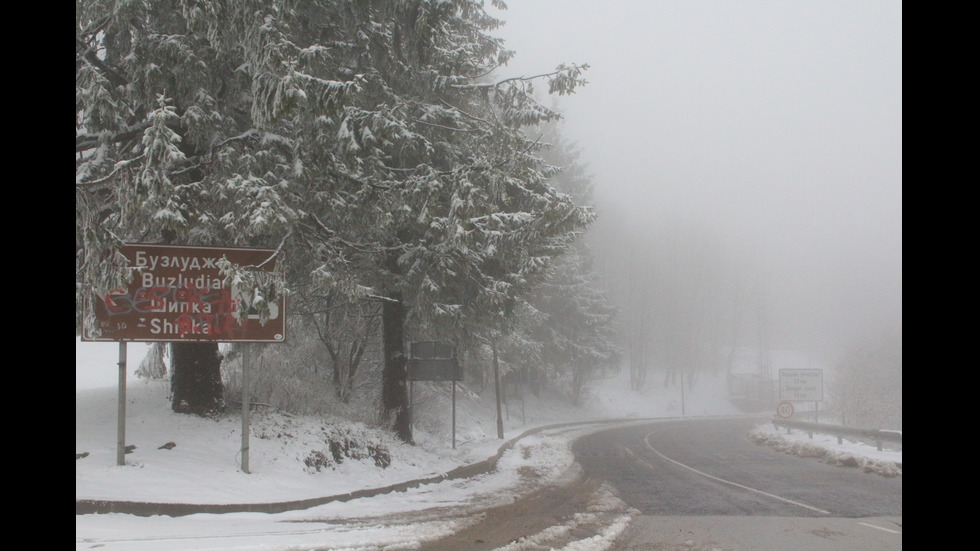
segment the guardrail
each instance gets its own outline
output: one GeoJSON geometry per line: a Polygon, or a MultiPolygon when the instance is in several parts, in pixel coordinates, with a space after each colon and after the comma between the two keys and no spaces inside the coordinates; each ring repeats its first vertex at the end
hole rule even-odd
{"type": "Polygon", "coordinates": [[[790,433],[792,429],[806,431],[811,439],[814,433],[837,435],[838,444],[842,444],[842,438],[846,436],[870,439],[875,441],[878,451],[883,450],[883,440],[902,444],[902,432],[895,430],[853,428],[840,425],[823,424],[813,422],[793,421],[774,417],[770,420],[776,428],[783,427],[790,433]]]}

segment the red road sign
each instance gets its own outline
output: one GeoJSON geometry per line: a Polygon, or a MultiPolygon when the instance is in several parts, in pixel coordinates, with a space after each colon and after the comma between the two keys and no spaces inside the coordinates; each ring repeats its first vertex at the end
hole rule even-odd
{"type": "Polygon", "coordinates": [[[272,307],[273,313],[266,324],[262,325],[257,315],[249,317],[241,324],[235,314],[241,302],[224,282],[224,274],[216,265],[222,258],[241,266],[262,266],[263,271],[274,272],[276,262],[270,259],[275,251],[270,249],[218,248],[145,244],[126,244],[119,249],[132,266],[140,268],[128,288],[109,291],[103,299],[87,305],[95,316],[95,327],[83,330],[82,341],[133,341],[280,342],[285,341],[285,302],[281,296],[272,307]]]}

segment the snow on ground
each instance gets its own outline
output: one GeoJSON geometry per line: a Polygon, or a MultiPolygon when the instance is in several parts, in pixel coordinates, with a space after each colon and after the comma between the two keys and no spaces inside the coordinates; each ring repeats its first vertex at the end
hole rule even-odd
{"type": "MultiPolygon", "coordinates": [[[[556,400],[531,396],[507,403],[504,418],[505,439],[498,439],[491,390],[480,396],[460,390],[456,448],[443,424],[431,423],[431,430],[416,429],[417,446],[410,446],[343,419],[310,418],[257,410],[250,415],[249,473],[241,472],[241,418],[235,414],[215,419],[175,414],[170,410],[166,382],[137,380],[133,372],[146,352],[146,344],[128,344],[125,426],[126,444],[137,446],[121,466],[115,464],[118,417],[118,345],[114,343],[81,343],[76,340],[76,500],[109,500],[204,504],[251,504],[320,498],[435,476],[494,457],[506,442],[514,442],[489,473],[426,484],[411,489],[273,514],[249,512],[140,516],[116,513],[76,515],[76,549],[142,551],[223,550],[260,551],[412,549],[478,521],[482,509],[509,502],[537,487],[576,475],[569,444],[574,438],[603,426],[592,420],[691,416],[737,414],[737,410],[726,401],[721,377],[704,376],[691,396],[655,389],[643,394],[618,390],[627,387],[622,379],[607,381],[593,392],[585,407],[573,408],[556,400]],[[337,462],[330,459],[323,435],[338,430],[390,453],[390,465],[381,469],[370,454],[337,462]]],[[[777,433],[768,422],[755,430],[770,442],[798,441],[883,462],[901,463],[901,452],[875,450],[873,446],[814,435],[777,433]]],[[[612,513],[593,537],[564,545],[565,551],[599,551],[607,549],[629,523],[629,514],[612,513]]],[[[570,522],[593,522],[598,512],[624,510],[612,494],[598,497],[586,515],[570,522]]],[[[534,538],[547,539],[553,534],[543,533],[505,547],[506,551],[535,548],[534,538]]],[[[555,526],[551,532],[570,531],[571,525],[555,526]]]]}

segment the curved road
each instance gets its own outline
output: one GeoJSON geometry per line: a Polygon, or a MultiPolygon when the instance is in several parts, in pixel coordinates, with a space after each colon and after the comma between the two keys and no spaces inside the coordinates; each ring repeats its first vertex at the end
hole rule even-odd
{"type": "Polygon", "coordinates": [[[790,456],[750,441],[746,434],[761,421],[756,417],[671,420],[632,423],[589,433],[576,440],[573,446],[579,473],[570,482],[545,488],[514,504],[486,511],[484,520],[457,534],[421,548],[425,550],[558,549],[604,531],[628,518],[627,528],[616,537],[611,549],[635,551],[894,551],[902,549],[902,478],[888,478],[856,469],[829,465],[815,459],[790,456]],[[572,527],[559,539],[545,540],[561,524],[572,527]],[[515,543],[540,538],[542,545],[527,547],[515,543]]]}
{"type": "Polygon", "coordinates": [[[902,512],[902,479],[869,474],[856,469],[832,466],[813,459],[794,457],[751,442],[746,436],[758,419],[703,419],[666,422],[621,428],[594,433],[576,440],[573,450],[586,475],[606,480],[618,490],[620,498],[643,513],[650,515],[751,515],[861,518],[872,516],[900,516],[902,512]]]}
{"type": "Polygon", "coordinates": [[[577,440],[573,448],[587,480],[601,480],[612,486],[620,499],[637,511],[627,535],[619,540],[618,549],[705,549],[772,551],[901,550],[902,478],[888,478],[856,469],[829,465],[814,459],[791,456],[751,442],[746,433],[760,421],[756,418],[728,418],[724,419],[677,420],[622,427],[589,434],[577,440]]]}

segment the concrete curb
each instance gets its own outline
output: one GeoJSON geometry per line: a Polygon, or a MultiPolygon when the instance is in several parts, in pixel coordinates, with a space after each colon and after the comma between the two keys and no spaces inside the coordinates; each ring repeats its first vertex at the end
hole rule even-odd
{"type": "Polygon", "coordinates": [[[118,513],[145,516],[161,515],[174,517],[200,513],[218,514],[244,512],[279,513],[288,511],[305,509],[333,502],[344,502],[359,498],[376,496],[393,492],[402,492],[422,485],[485,474],[493,471],[502,455],[522,439],[545,430],[580,425],[621,423],[627,421],[641,421],[641,419],[612,419],[574,422],[542,426],[530,429],[503,444],[494,455],[485,460],[458,467],[448,472],[430,477],[402,482],[379,488],[364,489],[337,495],[291,501],[268,503],[212,504],[161,503],[105,500],[76,500],[76,515],[118,513]]]}

